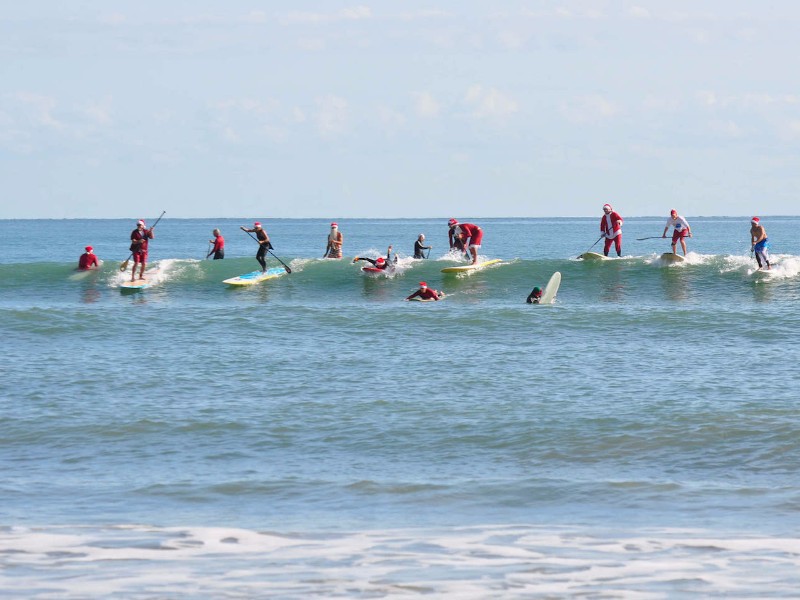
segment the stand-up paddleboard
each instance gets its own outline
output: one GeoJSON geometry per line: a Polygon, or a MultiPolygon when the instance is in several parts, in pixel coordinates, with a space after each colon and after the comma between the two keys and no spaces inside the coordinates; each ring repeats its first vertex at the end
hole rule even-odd
{"type": "Polygon", "coordinates": [[[140,291],[145,289],[151,286],[152,282],[146,279],[135,279],[137,280],[123,282],[120,287],[121,292],[127,292],[140,291]]]}
{"type": "Polygon", "coordinates": [[[233,286],[245,286],[257,284],[263,281],[285,275],[286,271],[283,267],[274,267],[262,272],[260,270],[224,280],[223,283],[233,286]]]}
{"type": "Polygon", "coordinates": [[[609,257],[599,253],[593,252],[587,252],[583,254],[578,258],[588,261],[598,261],[609,260],[609,257]]]}
{"type": "Polygon", "coordinates": [[[542,294],[539,304],[552,304],[554,301],[560,286],[561,280],[561,273],[557,271],[553,273],[546,286],[542,294]]]}
{"type": "Polygon", "coordinates": [[[491,259],[493,260],[488,260],[481,263],[458,266],[448,267],[441,269],[441,273],[460,273],[473,271],[482,269],[488,266],[502,262],[501,259],[491,259]]]}
{"type": "Polygon", "coordinates": [[[668,253],[663,253],[660,257],[661,261],[669,264],[680,263],[685,262],[685,257],[671,252],[666,252],[668,253]]]}

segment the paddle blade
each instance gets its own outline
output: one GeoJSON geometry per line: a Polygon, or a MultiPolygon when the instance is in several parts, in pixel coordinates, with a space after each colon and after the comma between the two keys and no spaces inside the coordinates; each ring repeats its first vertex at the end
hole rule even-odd
{"type": "Polygon", "coordinates": [[[291,274],[292,272],[290,268],[286,265],[284,265],[284,268],[287,274],[291,274]]]}
{"type": "Polygon", "coordinates": [[[122,272],[126,271],[128,265],[129,259],[126,259],[120,266],[119,270],[122,272]]]}

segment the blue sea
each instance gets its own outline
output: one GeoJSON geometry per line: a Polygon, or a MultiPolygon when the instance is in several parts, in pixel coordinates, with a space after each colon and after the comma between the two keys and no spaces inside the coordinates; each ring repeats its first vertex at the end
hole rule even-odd
{"type": "Polygon", "coordinates": [[[771,240],[774,268],[760,273],[750,252],[749,217],[692,217],[687,261],[669,266],[660,259],[670,241],[638,238],[662,235],[667,215],[626,219],[621,259],[595,262],[577,260],[599,236],[599,219],[463,219],[485,228],[480,260],[502,259],[502,263],[464,275],[440,273],[461,260],[447,251],[447,219],[341,220],[345,260],[322,260],[330,220],[172,219],[167,212],[150,245],[151,288],[132,293],[120,290],[130,271],[120,273],[135,220],[0,220],[0,333],[3,351],[0,397],[0,596],[12,598],[308,598],[312,597],[593,598],[797,597],[800,586],[800,234],[800,217],[761,217],[771,240]],[[262,220],[290,274],[237,290],[221,281],[256,269],[255,242],[238,228],[262,220]],[[400,256],[396,271],[387,277],[367,277],[351,258],[383,256],[390,244],[400,256]],[[563,280],[554,305],[527,305],[524,298],[558,271],[563,280]],[[403,302],[422,280],[448,295],[438,303],[403,302]],[[87,243],[105,263],[98,272],[81,275],[74,268],[87,243]],[[215,226],[226,237],[226,259],[204,261],[215,226]],[[428,260],[412,260],[414,240],[422,232],[433,246],[428,260]]]}

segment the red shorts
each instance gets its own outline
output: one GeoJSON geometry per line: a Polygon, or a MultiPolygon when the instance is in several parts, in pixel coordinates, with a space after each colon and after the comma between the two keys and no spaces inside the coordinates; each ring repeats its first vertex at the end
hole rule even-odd
{"type": "Polygon", "coordinates": [[[680,239],[686,237],[688,234],[688,229],[685,229],[681,230],[676,230],[673,232],[672,239],[672,243],[676,242],[680,239]]]}
{"type": "Polygon", "coordinates": [[[474,236],[470,240],[469,245],[470,247],[474,246],[478,247],[481,246],[482,239],[483,235],[483,229],[478,229],[474,236]]]}
{"type": "Polygon", "coordinates": [[[147,251],[134,251],[133,256],[134,264],[140,263],[145,264],[147,261],[147,251]]]}

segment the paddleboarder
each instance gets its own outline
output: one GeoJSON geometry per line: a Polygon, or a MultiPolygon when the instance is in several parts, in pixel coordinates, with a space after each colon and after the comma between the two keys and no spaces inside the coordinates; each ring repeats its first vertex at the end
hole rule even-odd
{"type": "Polygon", "coordinates": [[[769,243],[765,228],[760,222],[759,216],[751,218],[751,227],[750,231],[751,237],[751,252],[754,252],[760,270],[765,266],[767,270],[771,269],[768,253],[769,243]]]}
{"type": "Polygon", "coordinates": [[[324,258],[335,259],[342,259],[343,234],[338,229],[338,225],[335,221],[330,224],[331,229],[328,237],[326,250],[324,258]]]}
{"type": "Polygon", "coordinates": [[[261,266],[263,273],[267,270],[265,257],[268,250],[272,249],[269,237],[266,231],[262,227],[261,222],[255,222],[253,228],[249,229],[243,226],[239,228],[248,233],[256,233],[256,240],[259,244],[259,248],[256,255],[257,260],[261,266]]]}
{"type": "Polygon", "coordinates": [[[419,234],[418,238],[415,242],[414,247],[414,259],[423,259],[427,258],[423,251],[424,250],[429,250],[433,247],[429,245],[427,246],[424,245],[425,239],[425,234],[419,234]]]}
{"type": "Polygon", "coordinates": [[[93,252],[93,246],[85,246],[85,253],[80,256],[79,259],[78,270],[87,270],[93,268],[98,268],[100,265],[98,258],[93,252]]]}
{"type": "Polygon", "coordinates": [[[620,215],[614,211],[610,204],[603,204],[603,211],[604,214],[600,222],[601,237],[605,237],[604,246],[604,255],[608,256],[612,243],[615,245],[615,249],[618,257],[621,256],[622,238],[622,232],[621,228],[624,221],[620,215]]]}
{"type": "Polygon", "coordinates": [[[138,263],[140,269],[139,274],[139,279],[144,280],[144,272],[146,267],[148,252],[148,243],[150,239],[154,239],[154,235],[153,228],[146,229],[146,224],[144,220],[138,220],[136,229],[131,232],[130,238],[131,240],[130,250],[132,253],[134,264],[133,264],[131,281],[136,281],[136,268],[138,263]]]}
{"type": "Polygon", "coordinates": [[[680,241],[684,256],[686,256],[686,246],[685,237],[692,237],[691,229],[685,218],[679,215],[675,209],[671,209],[670,213],[670,217],[667,221],[664,231],[661,237],[666,239],[666,234],[670,226],[674,228],[672,238],[671,245],[673,254],[677,254],[676,249],[677,242],[680,241]]]}
{"type": "Polygon", "coordinates": [[[209,240],[209,244],[213,244],[213,246],[205,258],[209,258],[213,253],[213,259],[215,260],[224,259],[224,244],[225,244],[223,236],[221,234],[220,230],[215,228],[212,233],[214,240],[209,240]]]}
{"type": "Polygon", "coordinates": [[[405,299],[407,301],[419,296],[422,300],[433,300],[438,301],[443,295],[442,293],[432,288],[428,287],[425,281],[419,283],[420,288],[405,299]]]}
{"type": "MultiPolygon", "coordinates": [[[[451,218],[448,223],[451,230],[453,238],[457,238],[461,240],[464,248],[470,252],[472,259],[471,264],[477,264],[478,252],[481,246],[483,231],[479,226],[469,223],[460,223],[455,219],[451,218]]],[[[453,247],[451,241],[451,248],[453,247]]]]}

